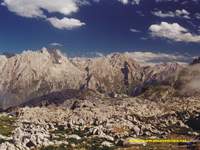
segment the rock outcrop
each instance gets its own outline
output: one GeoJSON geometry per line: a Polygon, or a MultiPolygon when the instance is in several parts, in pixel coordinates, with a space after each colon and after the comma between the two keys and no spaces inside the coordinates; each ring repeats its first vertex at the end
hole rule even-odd
{"type": "Polygon", "coordinates": [[[76,67],[65,57],[57,50],[51,52],[46,49],[41,49],[43,50],[35,52],[29,51],[25,52],[21,54],[8,58],[1,56],[0,61],[0,108],[5,109],[12,106],[16,106],[29,100],[33,98],[45,95],[53,92],[58,91],[65,89],[78,89],[84,84],[84,80],[86,76],[85,72],[81,71],[76,67]]]}
{"type": "Polygon", "coordinates": [[[113,91],[119,93],[128,93],[132,85],[135,85],[136,82],[140,82],[141,80],[141,73],[142,67],[131,57],[128,56],[130,55],[124,54],[115,53],[105,57],[101,57],[90,59],[80,59],[77,61],[76,59],[71,61],[77,66],[77,67],[86,71],[88,75],[88,81],[87,88],[91,89],[95,89],[100,92],[105,93],[107,91],[111,92],[113,91]]]}

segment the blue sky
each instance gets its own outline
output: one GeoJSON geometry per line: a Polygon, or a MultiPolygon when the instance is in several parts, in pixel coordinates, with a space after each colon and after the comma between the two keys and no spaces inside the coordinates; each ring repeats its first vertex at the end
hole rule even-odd
{"type": "Polygon", "coordinates": [[[1,0],[0,13],[0,52],[20,52],[27,49],[39,49],[44,46],[47,47],[57,46],[65,52],[71,55],[78,55],[98,52],[105,53],[131,51],[146,51],[170,53],[185,53],[193,55],[200,55],[200,0],[47,0],[1,0]]]}

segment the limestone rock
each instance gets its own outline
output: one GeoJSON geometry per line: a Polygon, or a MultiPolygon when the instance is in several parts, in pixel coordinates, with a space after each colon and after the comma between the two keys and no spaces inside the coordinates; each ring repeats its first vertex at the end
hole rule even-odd
{"type": "Polygon", "coordinates": [[[112,147],[113,145],[113,144],[107,141],[104,141],[104,143],[103,141],[101,145],[107,147],[112,147]]]}
{"type": "Polygon", "coordinates": [[[61,91],[65,89],[79,89],[84,82],[85,77],[85,73],[76,67],[65,57],[57,50],[51,52],[46,49],[42,49],[44,50],[34,52],[32,51],[27,51],[9,58],[0,57],[0,108],[5,109],[12,106],[16,106],[23,103],[28,101],[28,100],[36,98],[54,92],[61,91]]]}

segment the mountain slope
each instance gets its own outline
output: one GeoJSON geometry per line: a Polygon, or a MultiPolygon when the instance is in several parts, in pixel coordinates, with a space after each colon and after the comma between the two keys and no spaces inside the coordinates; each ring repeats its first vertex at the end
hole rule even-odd
{"type": "Polygon", "coordinates": [[[5,58],[1,59],[0,64],[1,73],[0,74],[0,107],[4,109],[9,107],[18,105],[32,98],[44,95],[52,92],[57,91],[64,89],[79,89],[83,83],[85,78],[85,73],[81,71],[72,64],[68,59],[61,55],[59,51],[55,51],[49,52],[45,48],[41,51],[33,52],[25,52],[19,55],[14,56],[5,60],[5,58]]]}
{"type": "Polygon", "coordinates": [[[153,86],[162,85],[173,86],[180,71],[184,67],[175,63],[160,64],[153,66],[143,66],[137,63],[132,56],[127,53],[114,53],[104,57],[92,58],[71,58],[69,59],[63,55],[57,50],[48,50],[44,48],[40,51],[29,51],[9,57],[4,56],[0,56],[0,109],[6,109],[13,106],[17,106],[23,104],[34,103],[34,102],[38,103],[43,100],[55,102],[58,98],[62,101],[71,97],[76,97],[81,95],[80,92],[91,90],[97,93],[102,93],[107,95],[120,94],[126,94],[130,96],[136,96],[141,94],[153,86]]]}
{"type": "Polygon", "coordinates": [[[140,72],[142,69],[140,65],[132,58],[125,54],[114,53],[105,57],[102,57],[85,60],[83,59],[78,61],[76,60],[72,60],[72,61],[75,65],[81,69],[85,69],[88,75],[88,85],[87,85],[89,89],[95,89],[100,92],[104,93],[108,91],[113,92],[122,93],[126,93],[130,86],[134,84],[133,82],[139,82],[141,79],[141,72],[140,72]]]}

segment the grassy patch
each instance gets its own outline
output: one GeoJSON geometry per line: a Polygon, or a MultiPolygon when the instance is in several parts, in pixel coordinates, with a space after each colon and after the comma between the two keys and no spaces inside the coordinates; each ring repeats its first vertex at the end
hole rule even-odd
{"type": "Polygon", "coordinates": [[[51,140],[56,140],[60,141],[65,140],[65,136],[68,135],[72,135],[73,134],[77,135],[81,137],[84,137],[86,134],[87,130],[79,130],[69,129],[65,129],[64,126],[56,126],[56,130],[50,131],[50,133],[56,135],[57,137],[58,138],[54,138],[51,140]]]}
{"type": "Polygon", "coordinates": [[[78,143],[77,144],[75,149],[78,150],[113,150],[117,148],[114,146],[113,147],[109,147],[103,146],[101,145],[104,140],[105,142],[105,139],[96,137],[92,137],[94,138],[86,138],[78,143]]]}
{"type": "Polygon", "coordinates": [[[4,136],[11,136],[13,131],[15,128],[14,124],[16,119],[17,118],[5,115],[1,115],[3,116],[0,116],[0,134],[4,136]]]}
{"type": "Polygon", "coordinates": [[[62,145],[56,146],[49,146],[40,148],[40,150],[68,150],[68,146],[63,144],[62,145]]]}
{"type": "Polygon", "coordinates": [[[70,143],[68,145],[64,145],[64,144],[57,146],[53,145],[55,146],[49,146],[40,148],[39,150],[113,150],[117,147],[111,147],[101,146],[101,143],[106,140],[104,139],[100,139],[102,138],[93,137],[95,138],[86,138],[84,140],[84,138],[80,140],[78,140],[71,138],[66,140],[70,143]],[[72,147],[71,144],[75,144],[75,147],[72,147]]]}
{"type": "Polygon", "coordinates": [[[3,142],[7,142],[3,139],[0,139],[0,144],[5,143],[3,142]]]}
{"type": "Polygon", "coordinates": [[[70,134],[71,131],[69,129],[65,129],[64,126],[58,125],[60,126],[56,126],[56,130],[50,131],[50,134],[53,134],[57,137],[50,140],[54,140],[61,141],[65,139],[65,135],[68,134],[70,134]]]}

